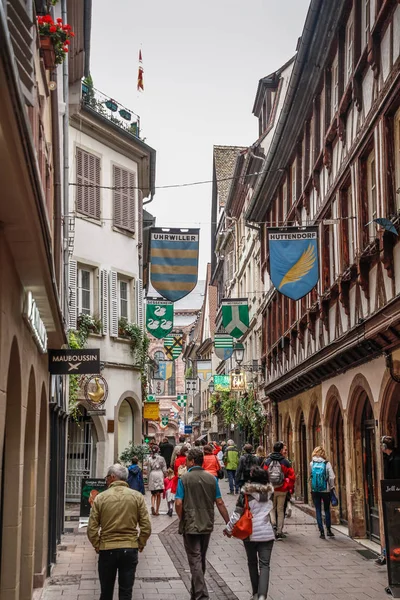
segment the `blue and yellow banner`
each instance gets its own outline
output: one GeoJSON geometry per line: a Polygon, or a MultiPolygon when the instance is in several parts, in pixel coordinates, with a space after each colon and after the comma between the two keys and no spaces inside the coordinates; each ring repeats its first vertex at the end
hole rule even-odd
{"type": "Polygon", "coordinates": [[[174,229],[152,228],[150,238],[151,272],[151,284],[158,293],[168,300],[174,302],[188,295],[196,287],[198,275],[199,229],[174,229]]]}
{"type": "Polygon", "coordinates": [[[270,263],[270,274],[273,284],[280,293],[294,300],[299,300],[312,290],[317,283],[319,278],[318,239],[318,227],[289,227],[284,229],[268,229],[268,236],[270,263]]]}

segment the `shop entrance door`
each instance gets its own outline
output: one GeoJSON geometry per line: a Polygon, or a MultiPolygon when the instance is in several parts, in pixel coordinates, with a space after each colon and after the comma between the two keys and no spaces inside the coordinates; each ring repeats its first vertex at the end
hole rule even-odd
{"type": "Polygon", "coordinates": [[[363,469],[365,505],[365,511],[366,533],[370,540],[379,541],[380,530],[379,525],[378,494],[378,486],[376,456],[376,447],[375,422],[373,415],[372,408],[368,398],[367,398],[363,409],[361,426],[362,426],[363,469]]]}
{"type": "Polygon", "coordinates": [[[300,452],[301,466],[300,464],[301,472],[301,492],[304,503],[308,505],[308,468],[307,445],[307,433],[306,426],[303,413],[302,412],[300,420],[300,452]]]}

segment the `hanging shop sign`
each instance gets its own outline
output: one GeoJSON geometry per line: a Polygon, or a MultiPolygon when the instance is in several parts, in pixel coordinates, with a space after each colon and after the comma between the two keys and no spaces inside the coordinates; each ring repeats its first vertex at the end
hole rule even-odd
{"type": "Polygon", "coordinates": [[[84,386],[84,396],[87,402],[94,411],[104,405],[107,399],[108,395],[108,384],[104,377],[96,375],[92,375],[91,377],[87,377],[84,386]]]}
{"type": "Polygon", "coordinates": [[[33,297],[30,291],[26,293],[23,316],[40,351],[43,354],[47,352],[47,332],[44,324],[42,320],[34,298],[33,297]]]}
{"type": "Polygon", "coordinates": [[[218,334],[220,333],[214,335],[214,347],[216,356],[222,360],[228,360],[232,356],[234,349],[234,341],[232,336],[225,334],[218,334]]]}
{"type": "Polygon", "coordinates": [[[197,389],[197,378],[186,378],[185,380],[185,384],[186,394],[192,395],[196,393],[197,389]]]}
{"type": "Polygon", "coordinates": [[[146,305],[146,327],[149,333],[156,338],[161,339],[171,332],[173,325],[174,310],[173,303],[162,299],[152,299],[148,298],[146,305]]]}
{"type": "Polygon", "coordinates": [[[221,305],[222,311],[222,323],[224,328],[227,333],[237,339],[241,338],[247,330],[249,326],[249,316],[248,299],[222,299],[221,305]]]}
{"type": "Polygon", "coordinates": [[[167,360],[162,360],[158,361],[158,370],[156,374],[156,379],[167,380],[171,378],[173,371],[173,361],[171,360],[165,361],[167,360]]]}
{"type": "Polygon", "coordinates": [[[184,425],[184,434],[189,435],[193,433],[193,429],[192,425],[184,425]]]}
{"type": "Polygon", "coordinates": [[[231,389],[231,380],[230,375],[224,375],[214,375],[213,379],[214,383],[214,390],[215,392],[219,392],[230,391],[231,389]]]}
{"type": "Polygon", "coordinates": [[[187,401],[187,394],[178,394],[177,397],[177,405],[181,408],[182,408],[186,407],[187,401]]]}
{"type": "Polygon", "coordinates": [[[294,300],[298,300],[308,294],[317,283],[319,278],[318,239],[318,227],[290,227],[284,229],[272,228],[268,230],[269,255],[270,259],[270,273],[271,279],[278,292],[294,300]]]}
{"type": "Polygon", "coordinates": [[[208,381],[211,378],[212,374],[212,369],[211,360],[198,360],[196,365],[197,369],[197,374],[199,379],[204,382],[208,381]]]}
{"type": "Polygon", "coordinates": [[[148,402],[157,402],[157,400],[156,395],[152,394],[148,394],[146,400],[148,402]]]}
{"type": "Polygon", "coordinates": [[[93,479],[83,478],[81,484],[81,491],[80,514],[80,518],[86,519],[89,517],[91,508],[97,495],[107,489],[107,487],[105,479],[93,479]]]}
{"type": "Polygon", "coordinates": [[[143,405],[143,419],[148,420],[159,421],[160,419],[160,410],[159,403],[157,402],[145,402],[143,405]]]}
{"type": "Polygon", "coordinates": [[[382,505],[385,536],[386,556],[389,587],[385,590],[396,598],[400,598],[400,479],[394,479],[390,480],[381,480],[382,505]]]}
{"type": "Polygon", "coordinates": [[[161,418],[161,427],[166,428],[168,426],[169,420],[169,416],[167,415],[163,415],[161,418]]]}
{"type": "Polygon", "coordinates": [[[63,349],[49,349],[49,371],[51,375],[95,374],[100,373],[100,349],[85,349],[81,350],[63,349]]]}
{"type": "Polygon", "coordinates": [[[158,397],[164,394],[165,388],[165,381],[160,379],[153,379],[153,383],[152,387],[158,397]]]}
{"type": "Polygon", "coordinates": [[[241,371],[240,373],[232,372],[230,378],[231,376],[231,390],[234,391],[244,391],[246,388],[246,382],[245,373],[241,371]]]}
{"type": "Polygon", "coordinates": [[[172,334],[174,335],[167,336],[164,340],[164,347],[168,360],[175,360],[179,357],[182,352],[183,346],[183,336],[180,334],[172,334]]]}
{"type": "Polygon", "coordinates": [[[158,293],[166,299],[174,302],[188,295],[196,287],[198,275],[199,229],[174,229],[152,228],[150,235],[151,284],[158,293]]]}

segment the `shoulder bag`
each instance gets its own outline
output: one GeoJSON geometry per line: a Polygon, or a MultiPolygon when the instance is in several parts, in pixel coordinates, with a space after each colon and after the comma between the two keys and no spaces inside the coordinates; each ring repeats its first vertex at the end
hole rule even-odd
{"type": "Polygon", "coordinates": [[[253,516],[250,510],[248,502],[248,498],[247,494],[244,494],[244,505],[243,512],[239,520],[234,526],[232,530],[232,536],[239,539],[243,540],[247,538],[251,535],[253,531],[252,524],[252,520],[253,516]]]}

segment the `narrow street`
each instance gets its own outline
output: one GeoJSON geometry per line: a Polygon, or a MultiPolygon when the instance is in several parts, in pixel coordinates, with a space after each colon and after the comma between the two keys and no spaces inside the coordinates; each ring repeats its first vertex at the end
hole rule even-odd
{"type": "MultiPolygon", "coordinates": [[[[314,519],[295,507],[291,518],[286,520],[287,537],[284,541],[275,543],[272,561],[269,600],[383,600],[388,597],[384,590],[387,581],[386,568],[375,565],[372,552],[369,559],[363,557],[360,551],[365,553],[365,548],[337,531],[334,540],[320,540],[314,519]]],[[[181,537],[177,532],[177,519],[162,514],[158,517],[152,517],[153,532],[145,551],[140,556],[133,596],[134,600],[189,600],[190,575],[181,537]]],[[[97,558],[86,537],[86,530],[66,534],[59,549],[57,563],[42,596],[42,600],[97,600],[100,594],[97,573],[97,558]]],[[[207,581],[211,600],[248,600],[250,596],[250,585],[244,549],[240,541],[224,537],[221,533],[222,520],[217,512],[216,525],[208,553],[207,581]]],[[[227,496],[227,483],[223,482],[221,488],[230,512],[234,504],[234,498],[227,496]]],[[[77,521],[68,523],[68,528],[77,527],[77,521]]],[[[117,585],[114,598],[118,598],[117,585]]]]}

